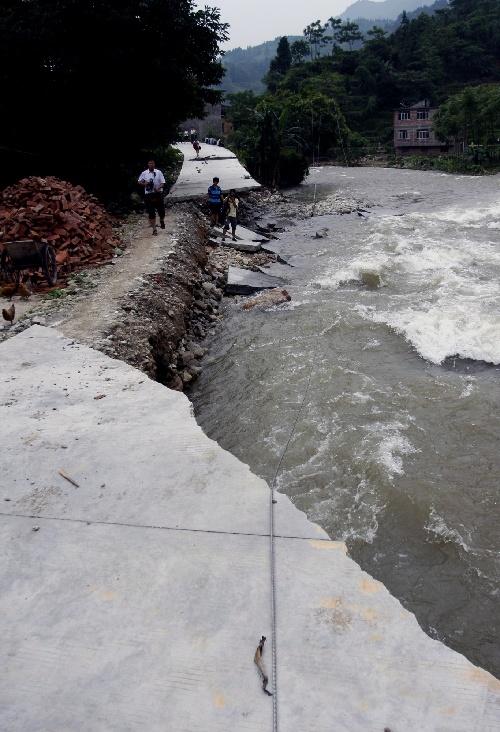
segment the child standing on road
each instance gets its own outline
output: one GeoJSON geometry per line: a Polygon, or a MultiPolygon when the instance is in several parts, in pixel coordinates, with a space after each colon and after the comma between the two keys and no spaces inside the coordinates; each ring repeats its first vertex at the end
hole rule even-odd
{"type": "Polygon", "coordinates": [[[222,235],[222,241],[225,242],[225,236],[231,226],[232,234],[232,240],[236,242],[236,237],[235,235],[237,223],[237,211],[239,203],[239,199],[236,198],[236,193],[235,189],[231,189],[228,196],[223,199],[224,203],[228,203],[229,207],[228,213],[225,220],[222,235]]]}
{"type": "Polygon", "coordinates": [[[213,184],[208,189],[206,196],[206,200],[210,209],[210,219],[212,228],[217,225],[219,225],[219,214],[222,208],[223,196],[223,192],[219,185],[219,177],[213,177],[213,184]]]}

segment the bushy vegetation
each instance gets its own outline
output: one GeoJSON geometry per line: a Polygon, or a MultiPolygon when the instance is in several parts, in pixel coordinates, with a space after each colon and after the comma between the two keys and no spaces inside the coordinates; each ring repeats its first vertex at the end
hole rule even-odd
{"type": "Polygon", "coordinates": [[[484,167],[485,166],[474,162],[470,155],[466,154],[419,155],[415,155],[396,158],[395,157],[388,161],[388,167],[395,167],[428,170],[437,170],[452,173],[456,173],[474,175],[483,175],[486,173],[498,172],[500,169],[500,165],[484,167]]]}

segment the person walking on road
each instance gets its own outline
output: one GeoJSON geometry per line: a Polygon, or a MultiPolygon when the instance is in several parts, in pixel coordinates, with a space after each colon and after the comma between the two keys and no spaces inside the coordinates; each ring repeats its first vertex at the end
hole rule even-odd
{"type": "Polygon", "coordinates": [[[228,213],[225,220],[222,235],[222,240],[224,243],[226,234],[231,226],[232,236],[232,240],[236,242],[236,235],[235,237],[237,222],[237,211],[239,203],[239,199],[236,198],[236,190],[231,189],[228,196],[223,199],[224,204],[228,204],[229,206],[228,213]]]}
{"type": "Polygon", "coordinates": [[[197,158],[199,157],[199,153],[201,149],[201,146],[197,138],[196,137],[192,144],[194,149],[195,149],[197,158]]]}
{"type": "Polygon", "coordinates": [[[212,185],[208,189],[206,196],[206,200],[209,205],[210,213],[210,220],[212,229],[215,225],[219,225],[219,215],[222,207],[223,199],[223,194],[222,190],[219,186],[219,178],[214,176],[212,185]]]}
{"type": "Polygon", "coordinates": [[[149,223],[152,229],[152,234],[157,236],[156,219],[156,212],[158,212],[160,223],[160,228],[165,229],[165,206],[163,196],[163,188],[165,184],[165,179],[163,173],[159,170],[155,168],[155,161],[151,158],[148,162],[148,168],[141,173],[138,180],[138,184],[144,187],[144,199],[146,211],[149,223]]]}

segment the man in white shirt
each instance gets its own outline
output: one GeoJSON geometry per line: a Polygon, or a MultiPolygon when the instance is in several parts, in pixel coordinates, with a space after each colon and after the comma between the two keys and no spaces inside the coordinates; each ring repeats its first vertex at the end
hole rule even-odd
{"type": "Polygon", "coordinates": [[[144,201],[149,223],[152,229],[153,235],[157,235],[156,220],[156,210],[160,219],[160,228],[165,229],[165,206],[163,196],[163,187],[165,184],[165,179],[163,173],[159,170],[155,168],[155,162],[153,158],[148,161],[148,168],[141,173],[138,180],[138,184],[144,187],[144,201]]]}

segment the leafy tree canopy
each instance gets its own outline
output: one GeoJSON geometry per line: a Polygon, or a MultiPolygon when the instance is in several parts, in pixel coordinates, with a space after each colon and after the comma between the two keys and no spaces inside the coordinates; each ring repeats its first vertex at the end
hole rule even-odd
{"type": "Polygon", "coordinates": [[[305,40],[300,39],[293,42],[290,47],[292,59],[292,64],[298,64],[302,62],[305,57],[309,54],[309,46],[305,40]]]}
{"type": "Polygon", "coordinates": [[[276,57],[270,61],[270,70],[284,76],[290,68],[292,64],[292,56],[288,38],[285,36],[280,39],[277,50],[276,57]]]}
{"type": "Polygon", "coordinates": [[[282,37],[279,42],[276,56],[271,60],[268,73],[264,76],[263,81],[266,84],[269,91],[275,91],[278,85],[290,68],[292,64],[292,56],[290,46],[287,37],[282,37]]]}
{"type": "Polygon", "coordinates": [[[102,178],[112,175],[119,186],[118,173],[123,168],[143,164],[147,151],[175,140],[178,123],[188,117],[203,116],[205,103],[215,103],[221,94],[213,89],[223,78],[219,44],[227,39],[227,24],[221,23],[219,9],[207,7],[198,11],[191,0],[11,0],[0,5],[0,61],[2,94],[0,100],[0,145],[34,154],[30,158],[31,169],[38,164],[40,173],[50,173],[87,186],[96,193],[107,187],[102,178]]]}
{"type": "Polygon", "coordinates": [[[489,84],[472,87],[467,87],[460,92],[450,97],[439,109],[434,119],[434,128],[438,138],[445,140],[455,136],[466,146],[471,143],[486,145],[496,143],[500,136],[500,84],[489,84]]]}

